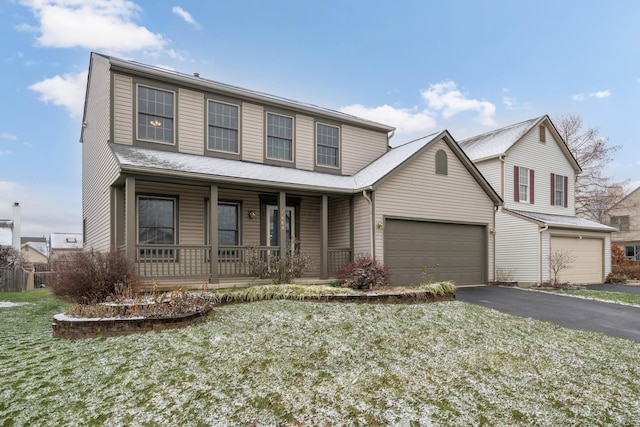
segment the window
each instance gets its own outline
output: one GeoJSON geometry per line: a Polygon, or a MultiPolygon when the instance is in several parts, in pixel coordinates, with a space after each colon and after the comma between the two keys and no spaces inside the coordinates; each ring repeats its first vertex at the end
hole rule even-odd
{"type": "Polygon", "coordinates": [[[542,125],[540,125],[539,128],[539,141],[543,143],[547,142],[546,141],[546,127],[542,125]]]}
{"type": "Polygon", "coordinates": [[[172,92],[152,88],[139,85],[138,88],[138,138],[140,139],[166,143],[173,143],[174,135],[174,93],[172,92]]]}
{"type": "Polygon", "coordinates": [[[316,126],[316,161],[317,165],[338,168],[339,166],[339,153],[340,135],[338,127],[318,123],[316,126]]]}
{"type": "Polygon", "coordinates": [[[521,167],[519,169],[519,196],[520,194],[519,201],[522,202],[528,202],[529,184],[530,186],[529,177],[529,169],[521,167]]]}
{"type": "Polygon", "coordinates": [[[627,246],[626,245],[625,250],[626,259],[631,260],[640,260],[640,246],[627,246]]]}
{"type": "Polygon", "coordinates": [[[610,221],[611,225],[619,229],[619,231],[629,231],[629,216],[612,216],[610,221]]]}
{"type": "Polygon", "coordinates": [[[219,245],[228,246],[235,246],[239,245],[239,205],[230,203],[218,203],[218,241],[219,245]]]}
{"type": "Polygon", "coordinates": [[[267,113],[267,152],[266,157],[272,159],[291,161],[293,160],[293,118],[269,113],[267,113]]]}
{"type": "Polygon", "coordinates": [[[551,190],[551,196],[550,205],[555,206],[568,207],[568,176],[557,175],[552,173],[550,178],[551,190]]]}
{"type": "Polygon", "coordinates": [[[435,158],[436,162],[436,174],[444,175],[448,175],[448,170],[447,155],[445,151],[441,149],[436,152],[435,158]]]}
{"type": "MultiPolygon", "coordinates": [[[[146,197],[138,197],[138,243],[142,245],[174,245],[176,241],[175,228],[176,221],[175,212],[176,200],[172,198],[146,197]]],[[[158,248],[156,249],[141,249],[139,253],[141,257],[173,257],[173,249],[166,249],[158,248]]]]}
{"type": "Polygon", "coordinates": [[[222,151],[234,153],[238,153],[238,137],[239,107],[237,106],[214,101],[208,101],[208,150],[222,151]]]}

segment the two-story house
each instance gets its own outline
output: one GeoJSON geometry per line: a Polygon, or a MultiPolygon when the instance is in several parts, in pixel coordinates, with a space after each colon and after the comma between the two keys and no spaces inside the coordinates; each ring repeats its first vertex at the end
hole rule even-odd
{"type": "Polygon", "coordinates": [[[493,235],[495,211],[502,201],[446,130],[392,149],[388,147],[394,128],[327,109],[131,61],[93,53],[91,57],[81,135],[83,167],[83,221],[85,250],[121,250],[135,262],[141,277],[169,285],[249,283],[247,261],[249,254],[257,251],[263,256],[283,254],[293,247],[314,260],[304,280],[329,280],[342,265],[361,253],[373,256],[391,269],[393,283],[420,283],[424,268],[431,279],[452,279],[459,283],[485,283],[493,278],[493,235]]]}
{"type": "Polygon", "coordinates": [[[512,276],[513,280],[523,283],[536,284],[551,281],[549,255],[554,251],[567,254],[569,259],[573,258],[570,268],[560,272],[559,281],[576,283],[601,283],[611,270],[610,235],[614,228],[577,217],[575,211],[574,183],[581,169],[549,118],[545,115],[460,141],[461,147],[498,193],[504,201],[504,205],[496,215],[495,255],[497,275],[512,276]]]}
{"type": "MultiPolygon", "coordinates": [[[[618,229],[612,235],[612,242],[624,249],[626,258],[630,260],[640,260],[640,186],[625,196],[610,207],[607,213],[609,220],[609,224],[618,229]]],[[[614,188],[614,192],[619,189],[619,194],[623,193],[621,188],[614,188]]]]}

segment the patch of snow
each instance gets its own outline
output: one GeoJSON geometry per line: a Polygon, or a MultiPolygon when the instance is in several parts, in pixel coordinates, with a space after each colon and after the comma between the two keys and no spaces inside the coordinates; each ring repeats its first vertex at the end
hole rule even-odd
{"type": "Polygon", "coordinates": [[[69,316],[63,313],[54,315],[54,320],[65,321],[75,321],[79,322],[84,321],[99,321],[122,320],[140,320],[145,318],[143,316],[123,317],[97,317],[93,318],[81,317],[77,317],[69,316]]]}
{"type": "Polygon", "coordinates": [[[16,303],[5,301],[0,301],[0,308],[6,308],[11,307],[28,305],[28,303],[16,303]]]}

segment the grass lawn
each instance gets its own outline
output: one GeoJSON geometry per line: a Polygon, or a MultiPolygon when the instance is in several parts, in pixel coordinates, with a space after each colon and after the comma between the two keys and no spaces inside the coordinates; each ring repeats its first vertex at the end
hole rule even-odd
{"type": "Polygon", "coordinates": [[[562,293],[594,299],[616,302],[618,302],[640,306],[640,295],[622,292],[581,289],[579,290],[563,290],[562,293]]]}
{"type": "Polygon", "coordinates": [[[636,425],[640,417],[640,343],[595,333],[569,330],[549,323],[518,318],[461,302],[402,305],[377,305],[283,301],[268,301],[217,307],[208,321],[185,329],[118,337],[77,340],[54,339],[51,335],[51,318],[64,307],[42,290],[23,294],[0,293],[0,300],[29,303],[10,307],[0,305],[0,425],[50,426],[125,425],[155,426],[262,425],[508,425],[535,426],[636,425]]]}

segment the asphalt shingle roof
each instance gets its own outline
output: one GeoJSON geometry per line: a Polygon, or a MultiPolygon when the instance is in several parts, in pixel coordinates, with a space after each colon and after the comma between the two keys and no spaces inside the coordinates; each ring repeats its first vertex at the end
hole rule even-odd
{"type": "Polygon", "coordinates": [[[573,216],[567,216],[538,213],[515,210],[510,210],[510,211],[522,216],[541,222],[553,227],[559,227],[590,230],[612,232],[617,230],[615,228],[582,218],[573,216]]]}

